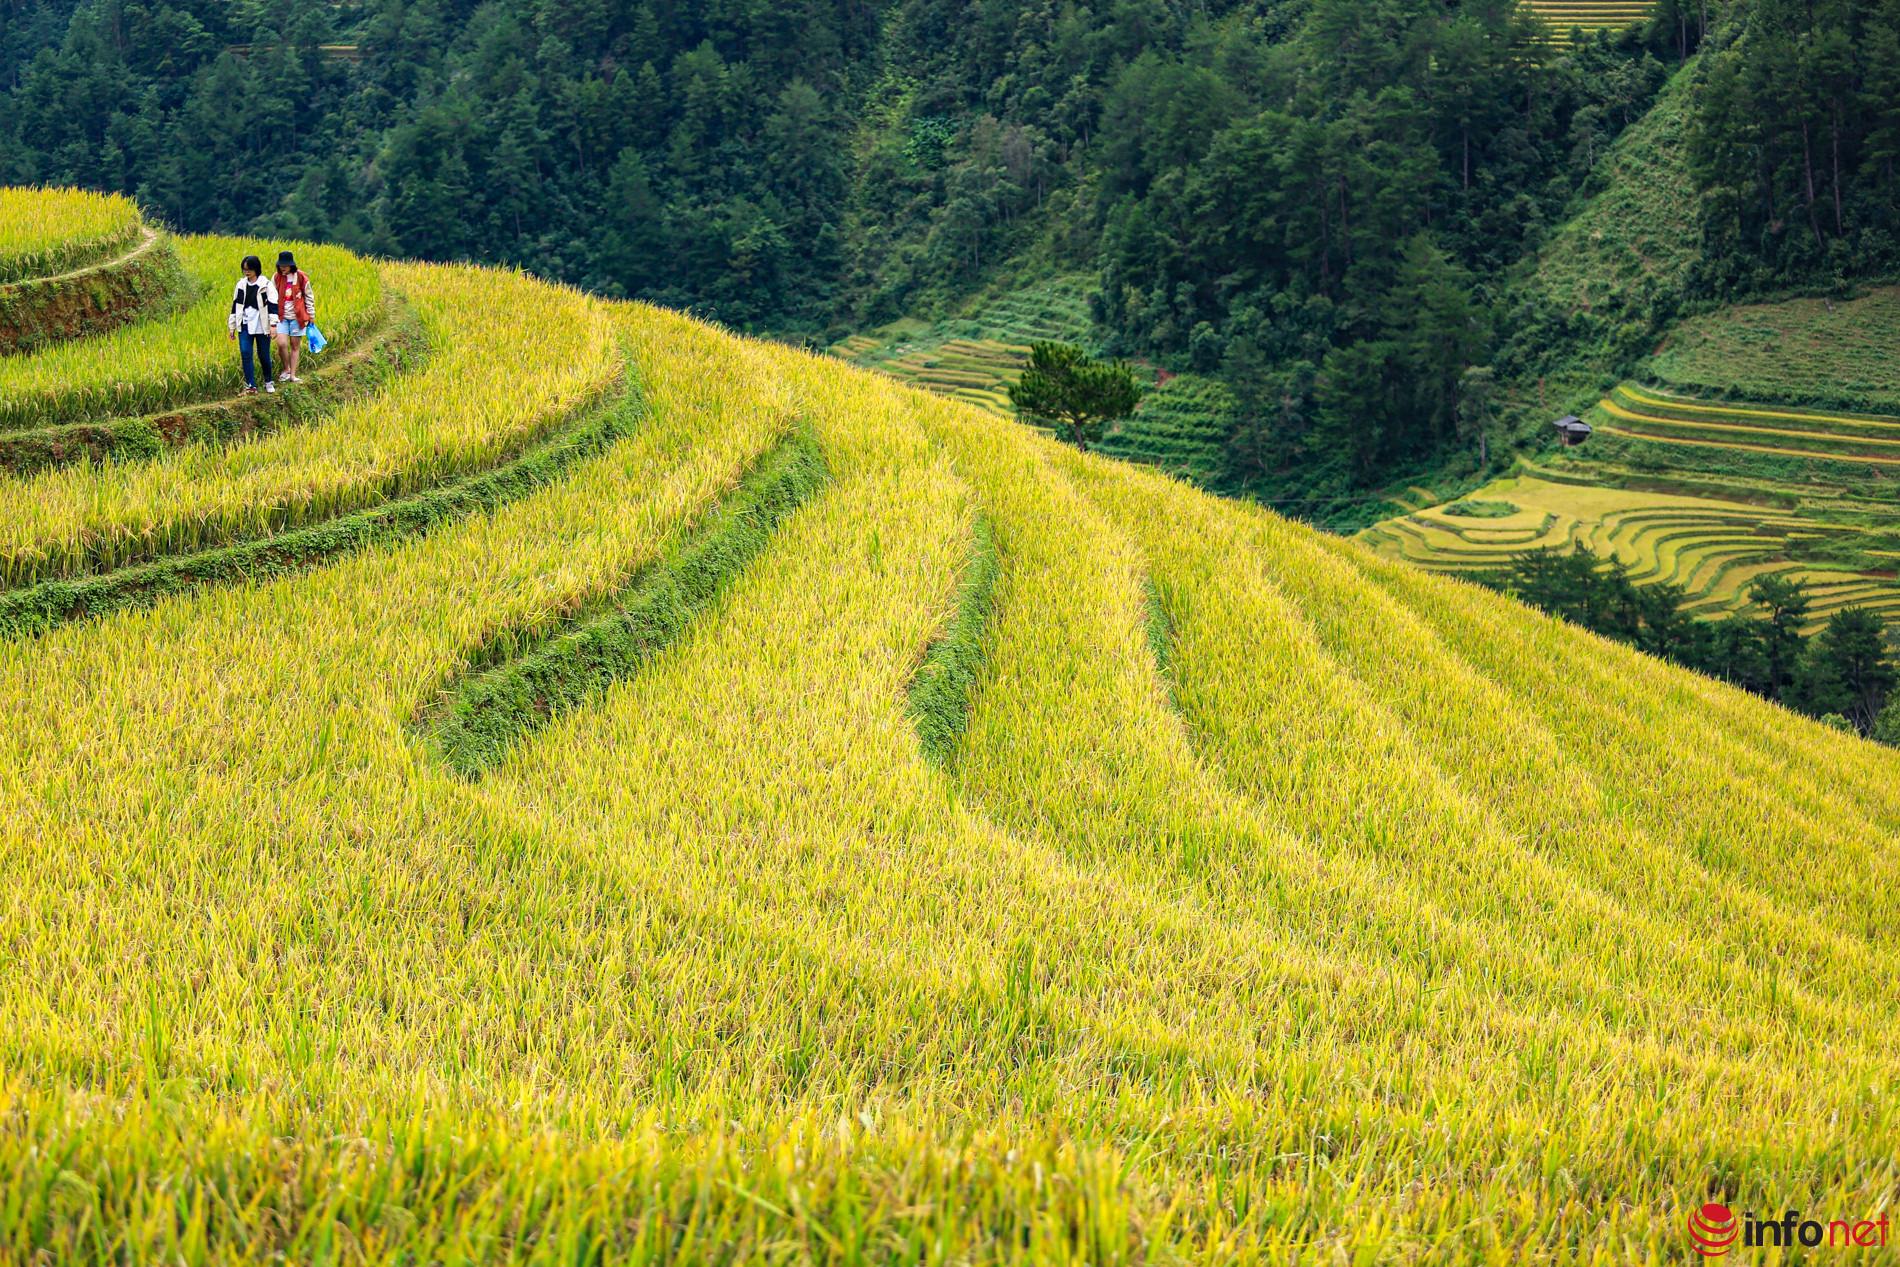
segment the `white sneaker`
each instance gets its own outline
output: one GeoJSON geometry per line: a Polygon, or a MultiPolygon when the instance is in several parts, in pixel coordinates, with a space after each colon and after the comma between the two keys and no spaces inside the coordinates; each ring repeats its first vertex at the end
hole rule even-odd
{"type": "Polygon", "coordinates": [[[264,391],[269,394],[275,394],[276,390],[276,382],[267,382],[264,388],[264,391]]]}

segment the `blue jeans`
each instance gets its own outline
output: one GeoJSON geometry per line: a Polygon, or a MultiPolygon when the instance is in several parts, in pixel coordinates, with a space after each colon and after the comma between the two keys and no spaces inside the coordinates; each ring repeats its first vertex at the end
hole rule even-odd
{"type": "Polygon", "coordinates": [[[257,386],[253,365],[253,343],[255,343],[256,356],[261,358],[262,369],[266,382],[273,379],[270,347],[271,341],[269,335],[240,333],[237,337],[240,349],[243,375],[247,386],[253,388],[257,386]]]}

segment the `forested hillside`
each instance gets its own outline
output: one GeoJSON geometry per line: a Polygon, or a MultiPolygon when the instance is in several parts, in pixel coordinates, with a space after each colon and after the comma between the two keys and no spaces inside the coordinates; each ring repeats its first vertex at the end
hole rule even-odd
{"type": "Polygon", "coordinates": [[[1649,23],[1574,43],[1506,0],[1110,0],[1090,6],[1035,0],[745,0],[614,4],[599,0],[158,0],[8,0],[0,33],[0,181],[71,183],[130,192],[175,229],[280,234],[396,255],[509,263],[607,295],[654,299],[751,330],[825,342],[906,315],[938,316],[986,287],[1078,273],[1090,279],[1100,347],[1225,380],[1238,404],[1226,468],[1209,482],[1279,496],[1348,491],[1478,455],[1511,430],[1512,375],[1546,372],[1601,336],[1574,310],[1526,311],[1521,290],[1530,261],[1601,182],[1614,139],[1646,114],[1672,68],[1705,51],[1672,142],[1689,147],[1705,251],[1680,286],[1610,333],[1610,360],[1638,355],[1657,323],[1692,303],[1889,270],[1900,236],[1894,161],[1900,150],[1900,19],[1863,1],[1799,6],[1776,0],[1693,7],[1665,0],[1649,23]]]}

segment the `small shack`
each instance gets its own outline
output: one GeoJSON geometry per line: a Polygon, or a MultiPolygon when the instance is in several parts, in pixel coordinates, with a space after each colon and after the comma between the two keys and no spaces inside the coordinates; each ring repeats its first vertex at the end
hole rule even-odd
{"type": "Polygon", "coordinates": [[[1573,414],[1555,420],[1552,425],[1559,433],[1565,446],[1572,447],[1583,443],[1593,432],[1593,428],[1577,416],[1573,414]]]}

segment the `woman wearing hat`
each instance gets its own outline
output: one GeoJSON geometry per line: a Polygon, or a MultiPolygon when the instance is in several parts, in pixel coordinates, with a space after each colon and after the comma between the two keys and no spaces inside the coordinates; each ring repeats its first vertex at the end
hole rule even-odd
{"type": "Polygon", "coordinates": [[[292,251],[284,250],[278,255],[275,279],[279,319],[274,333],[283,371],[279,383],[299,383],[298,371],[304,335],[315,320],[315,300],[309,277],[298,268],[292,251]]]}

